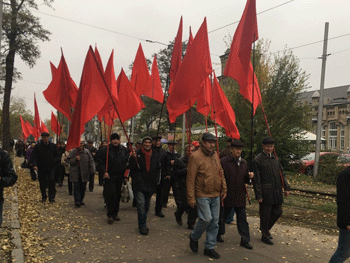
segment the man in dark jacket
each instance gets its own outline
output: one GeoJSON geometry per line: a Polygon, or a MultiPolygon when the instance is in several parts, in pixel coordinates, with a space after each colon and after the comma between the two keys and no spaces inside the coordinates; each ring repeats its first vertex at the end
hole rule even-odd
{"type": "Polygon", "coordinates": [[[56,144],[49,142],[49,133],[43,132],[41,134],[42,140],[34,147],[33,156],[33,166],[34,170],[38,171],[38,176],[42,198],[42,202],[45,202],[47,200],[47,196],[46,189],[48,188],[49,201],[51,203],[55,202],[55,196],[56,192],[55,185],[55,169],[56,165],[59,161],[58,157],[56,144]]]}
{"type": "Polygon", "coordinates": [[[253,161],[254,181],[254,189],[256,198],[259,203],[260,227],[262,234],[261,241],[269,245],[273,245],[272,238],[270,230],[282,214],[283,192],[283,187],[285,196],[288,196],[290,188],[289,184],[282,172],[282,168],[279,162],[276,158],[273,152],[275,143],[274,139],[270,137],[263,138],[262,145],[263,151],[255,157],[253,161]]]}
{"type": "MultiPolygon", "coordinates": [[[[58,183],[60,187],[64,184],[63,183],[65,173],[64,169],[65,169],[63,165],[59,162],[56,167],[55,170],[55,179],[56,183],[58,183]]],[[[57,155],[58,160],[61,160],[62,156],[65,152],[66,150],[66,146],[64,142],[62,141],[60,141],[57,150],[58,157],[57,155]]]]}
{"type": "Polygon", "coordinates": [[[145,137],[142,141],[142,147],[132,154],[129,165],[130,169],[130,174],[132,178],[132,185],[135,196],[138,214],[138,225],[140,234],[144,235],[148,235],[149,230],[147,227],[147,217],[150,205],[150,201],[152,196],[156,191],[160,178],[160,154],[156,151],[152,149],[152,137],[145,137]]]}
{"type": "Polygon", "coordinates": [[[121,189],[124,179],[124,175],[127,165],[129,155],[127,148],[120,144],[120,137],[117,133],[113,133],[110,138],[110,142],[109,146],[102,148],[99,152],[98,156],[98,160],[99,166],[104,175],[104,188],[103,193],[107,209],[108,224],[113,224],[113,221],[119,221],[120,219],[118,215],[119,209],[119,205],[121,197],[121,189]],[[108,167],[106,167],[107,157],[108,153],[108,167]]]}
{"type": "MultiPolygon", "coordinates": [[[[231,154],[221,159],[221,164],[224,171],[227,187],[227,195],[224,201],[224,219],[226,219],[232,209],[234,209],[236,213],[237,217],[237,224],[238,232],[241,236],[241,240],[240,245],[248,249],[254,248],[249,244],[250,240],[249,227],[246,216],[246,188],[245,184],[250,182],[248,180],[253,178],[254,174],[248,170],[248,164],[246,160],[241,157],[242,150],[245,145],[239,140],[234,140],[231,144],[231,154]]],[[[221,224],[224,229],[226,224],[221,224]]],[[[223,228],[223,234],[225,231],[223,228]]]]}
{"type": "Polygon", "coordinates": [[[0,227],[2,223],[3,202],[4,204],[3,188],[6,187],[12,186],[16,182],[17,178],[17,176],[13,168],[13,165],[10,156],[7,152],[0,148],[0,227]]]}
{"type": "Polygon", "coordinates": [[[33,168],[33,153],[35,145],[34,141],[27,150],[26,153],[26,159],[28,163],[31,175],[31,178],[34,182],[37,178],[36,174],[33,168]]]}
{"type": "Polygon", "coordinates": [[[350,257],[350,166],[344,170],[338,175],[337,184],[337,204],[338,208],[337,213],[337,224],[339,228],[339,238],[338,247],[331,258],[329,263],[338,263],[343,262],[350,257]]]}
{"type": "MultiPolygon", "coordinates": [[[[93,139],[92,141],[91,139],[87,141],[87,145],[85,146],[90,152],[93,158],[94,162],[96,162],[96,156],[97,150],[93,145],[93,139]]],[[[89,184],[89,191],[93,193],[94,185],[95,172],[91,174],[90,173],[89,184]]]]}

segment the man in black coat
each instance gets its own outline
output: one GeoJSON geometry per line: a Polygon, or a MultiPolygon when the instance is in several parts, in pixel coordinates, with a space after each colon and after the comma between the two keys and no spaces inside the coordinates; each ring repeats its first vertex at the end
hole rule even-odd
{"type": "Polygon", "coordinates": [[[254,190],[256,198],[259,203],[260,227],[262,234],[261,241],[269,245],[273,245],[272,238],[270,230],[282,214],[283,192],[283,187],[285,196],[288,196],[290,188],[289,184],[282,172],[282,168],[279,162],[273,153],[275,141],[270,137],[263,138],[262,145],[263,151],[255,157],[253,161],[254,183],[254,190]]]}
{"type": "Polygon", "coordinates": [[[331,258],[329,263],[338,263],[343,262],[350,257],[350,166],[344,170],[338,175],[337,184],[337,204],[338,208],[337,213],[337,224],[339,228],[339,238],[338,247],[331,258]]]}
{"type": "Polygon", "coordinates": [[[1,148],[0,149],[0,227],[2,223],[2,216],[4,199],[3,194],[3,188],[6,187],[12,186],[16,182],[17,178],[17,176],[13,168],[13,165],[9,154],[1,148]]]}
{"type": "Polygon", "coordinates": [[[140,234],[144,235],[148,235],[149,230],[147,227],[147,217],[150,205],[150,201],[152,196],[156,191],[160,178],[160,154],[156,151],[152,149],[152,138],[147,136],[142,141],[142,147],[132,154],[129,165],[130,169],[130,174],[132,178],[132,187],[134,192],[138,214],[138,225],[140,234]]]}
{"type": "MultiPolygon", "coordinates": [[[[97,150],[93,145],[93,140],[89,139],[88,141],[87,139],[87,145],[85,146],[90,152],[92,156],[95,163],[96,163],[96,156],[97,150]]],[[[94,187],[94,183],[95,173],[91,173],[89,177],[89,191],[92,192],[93,192],[94,187]]]]}
{"type": "MultiPolygon", "coordinates": [[[[248,249],[254,248],[249,244],[250,240],[249,225],[247,221],[246,212],[246,188],[245,184],[250,182],[248,180],[253,178],[254,174],[248,170],[248,164],[246,160],[241,157],[242,150],[245,145],[239,140],[234,140],[231,144],[230,152],[232,153],[221,159],[221,164],[224,171],[224,175],[226,180],[227,190],[227,195],[224,201],[224,212],[223,219],[226,219],[233,208],[237,216],[237,224],[238,232],[241,236],[241,240],[240,245],[248,249]]],[[[219,225],[223,228],[226,228],[224,223],[219,225]]],[[[225,233],[225,229],[223,229],[221,233],[225,233]]],[[[218,241],[220,238],[218,236],[218,241]]]]}
{"type": "Polygon", "coordinates": [[[110,139],[110,145],[107,147],[105,147],[100,150],[97,158],[101,173],[103,171],[104,183],[104,189],[103,193],[107,209],[108,224],[113,224],[113,221],[119,221],[120,219],[118,215],[119,209],[119,205],[121,197],[121,189],[124,179],[125,181],[124,175],[127,165],[129,155],[127,148],[120,144],[120,136],[116,133],[112,133],[110,139]],[[106,167],[107,157],[107,150],[108,152],[108,167],[106,167]]]}
{"type": "Polygon", "coordinates": [[[47,196],[46,189],[48,188],[49,203],[55,202],[55,196],[56,192],[55,185],[55,168],[57,164],[60,160],[58,158],[57,149],[56,144],[49,142],[49,133],[43,132],[41,134],[42,140],[34,147],[33,156],[33,169],[38,171],[38,176],[39,182],[42,198],[42,202],[45,202],[47,200],[47,196]]]}

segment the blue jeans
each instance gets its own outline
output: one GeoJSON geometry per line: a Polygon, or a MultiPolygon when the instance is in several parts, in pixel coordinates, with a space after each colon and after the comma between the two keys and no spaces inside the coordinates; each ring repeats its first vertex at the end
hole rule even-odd
{"type": "Polygon", "coordinates": [[[343,262],[348,258],[350,257],[350,231],[346,229],[340,229],[339,227],[339,238],[338,247],[336,251],[334,253],[329,262],[330,263],[339,263],[343,262]]]}
{"type": "Polygon", "coordinates": [[[153,193],[149,192],[136,191],[135,193],[134,191],[134,197],[136,201],[137,210],[138,214],[138,223],[139,229],[146,227],[147,220],[147,216],[149,211],[150,205],[150,201],[153,193]]]}
{"type": "Polygon", "coordinates": [[[3,209],[3,205],[4,201],[0,201],[0,228],[2,224],[2,219],[3,209]]]}
{"type": "Polygon", "coordinates": [[[204,232],[204,231],[208,232],[206,234],[205,249],[213,249],[216,244],[217,240],[217,236],[219,228],[219,223],[218,225],[220,210],[220,197],[216,197],[212,198],[196,198],[198,215],[198,220],[191,234],[191,238],[195,241],[199,240],[204,232]]]}

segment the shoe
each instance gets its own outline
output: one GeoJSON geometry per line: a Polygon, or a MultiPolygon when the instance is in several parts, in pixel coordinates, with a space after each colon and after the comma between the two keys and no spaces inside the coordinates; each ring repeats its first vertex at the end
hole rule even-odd
{"type": "Polygon", "coordinates": [[[80,202],[80,205],[83,206],[86,204],[84,202],[80,202]]]}
{"type": "Polygon", "coordinates": [[[159,213],[155,213],[155,215],[161,218],[164,218],[166,216],[161,212],[157,212],[159,213]]]}
{"type": "Polygon", "coordinates": [[[149,232],[149,228],[147,226],[145,227],[148,232],[149,232]]]}
{"type": "Polygon", "coordinates": [[[77,207],[80,207],[82,205],[79,203],[75,203],[76,208],[77,207]]]}
{"type": "Polygon", "coordinates": [[[55,203],[55,202],[54,198],[53,200],[49,200],[49,201],[51,204],[55,203]]]}
{"type": "Polygon", "coordinates": [[[93,192],[93,189],[89,189],[89,192],[93,192]]]}
{"type": "Polygon", "coordinates": [[[181,216],[177,215],[176,211],[174,214],[176,219],[176,221],[178,224],[179,225],[183,225],[183,222],[181,216]]]}
{"type": "Polygon", "coordinates": [[[120,221],[120,217],[119,217],[116,215],[112,217],[114,221],[120,221]]]}
{"type": "Polygon", "coordinates": [[[220,258],[220,254],[219,254],[213,249],[204,249],[204,255],[209,256],[211,258],[218,259],[220,258]]]}
{"type": "Polygon", "coordinates": [[[271,234],[269,232],[268,237],[271,241],[273,238],[271,234]]]}
{"type": "Polygon", "coordinates": [[[268,237],[264,237],[264,235],[261,239],[261,241],[265,243],[265,244],[272,245],[273,245],[273,243],[268,237]]]}
{"type": "Polygon", "coordinates": [[[190,241],[190,247],[193,252],[197,253],[198,251],[198,241],[194,241],[191,236],[191,234],[189,235],[190,241]]]}
{"type": "Polygon", "coordinates": [[[248,243],[250,242],[242,242],[241,240],[240,246],[241,246],[247,249],[251,249],[250,250],[254,248],[248,243]]]}
{"type": "Polygon", "coordinates": [[[190,225],[192,224],[188,225],[188,229],[193,230],[194,229],[194,225],[190,225]]]}
{"type": "Polygon", "coordinates": [[[148,231],[149,232],[146,227],[143,227],[139,228],[139,231],[141,235],[148,235],[148,231]]]}
{"type": "Polygon", "coordinates": [[[224,243],[224,241],[222,237],[220,236],[222,235],[218,235],[217,238],[217,242],[224,243]]]}
{"type": "Polygon", "coordinates": [[[47,198],[43,197],[41,201],[42,203],[46,202],[47,198]]]}
{"type": "Polygon", "coordinates": [[[73,193],[71,192],[69,192],[69,195],[73,195],[73,193]]]}
{"type": "Polygon", "coordinates": [[[112,217],[108,217],[107,223],[110,225],[112,225],[114,221],[112,217]]]}

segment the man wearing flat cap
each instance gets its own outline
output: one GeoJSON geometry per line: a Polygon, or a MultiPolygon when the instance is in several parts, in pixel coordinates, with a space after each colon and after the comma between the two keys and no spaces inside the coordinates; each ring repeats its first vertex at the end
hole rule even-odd
{"type": "Polygon", "coordinates": [[[275,140],[271,137],[267,137],[263,139],[262,144],[263,151],[255,157],[253,161],[254,181],[254,190],[256,198],[259,202],[260,228],[262,235],[261,241],[269,245],[273,245],[272,237],[270,230],[282,214],[283,192],[283,187],[285,196],[289,195],[290,186],[283,173],[282,172],[282,167],[279,162],[274,153],[275,140]]]}
{"type": "Polygon", "coordinates": [[[55,202],[55,196],[56,192],[55,185],[55,168],[59,162],[56,144],[50,142],[49,139],[50,133],[44,132],[40,134],[42,139],[38,144],[35,145],[33,153],[33,169],[37,171],[38,173],[39,184],[42,197],[42,202],[45,202],[49,196],[49,202],[51,203],[55,202]],[[47,187],[48,189],[48,197],[47,194],[47,187]]]}
{"type": "MultiPolygon", "coordinates": [[[[246,160],[241,157],[242,150],[245,144],[239,140],[234,139],[231,143],[230,150],[231,154],[221,159],[221,164],[223,168],[227,186],[227,195],[224,201],[224,218],[228,218],[227,217],[233,208],[235,212],[237,219],[237,226],[238,232],[241,236],[241,240],[240,245],[245,248],[252,249],[253,247],[249,244],[250,240],[249,225],[247,221],[246,212],[246,188],[245,184],[250,182],[248,180],[253,178],[254,174],[248,170],[248,164],[246,160]]],[[[222,229],[222,234],[224,234],[226,229],[222,229]]],[[[225,224],[219,224],[224,228],[225,228],[225,224]]]]}
{"type": "Polygon", "coordinates": [[[198,220],[190,236],[190,247],[193,252],[198,252],[198,241],[206,230],[206,237],[204,255],[217,259],[221,256],[214,250],[217,240],[217,236],[219,228],[218,222],[219,220],[220,204],[221,200],[225,199],[227,191],[224,173],[218,155],[215,150],[216,137],[210,133],[204,133],[202,137],[202,144],[199,150],[193,153],[190,157],[188,166],[187,183],[187,195],[188,203],[191,207],[195,207],[197,204],[198,220]]]}

